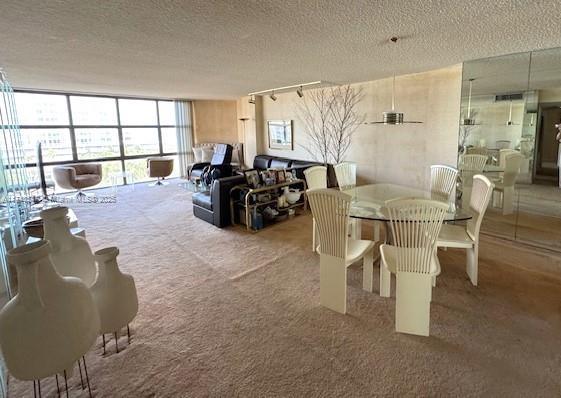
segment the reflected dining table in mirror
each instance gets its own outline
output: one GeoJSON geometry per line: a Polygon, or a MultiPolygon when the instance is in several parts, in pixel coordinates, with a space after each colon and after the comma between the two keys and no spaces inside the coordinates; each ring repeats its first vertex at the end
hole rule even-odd
{"type": "MultiPolygon", "coordinates": [[[[400,198],[419,198],[432,199],[447,202],[447,198],[439,197],[429,191],[390,183],[380,183],[378,184],[369,184],[347,189],[344,192],[352,196],[353,199],[351,204],[350,213],[350,218],[376,221],[385,223],[389,220],[386,214],[382,210],[388,200],[400,198]]],[[[456,207],[452,201],[445,217],[444,222],[452,222],[465,221],[471,219],[472,215],[469,211],[456,207]]],[[[378,236],[375,236],[375,240],[378,240],[378,236]]],[[[380,222],[375,224],[379,226],[380,222]]]]}

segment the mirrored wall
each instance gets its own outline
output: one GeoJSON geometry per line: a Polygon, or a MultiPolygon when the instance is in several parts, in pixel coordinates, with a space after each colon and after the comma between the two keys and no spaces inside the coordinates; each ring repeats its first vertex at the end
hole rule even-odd
{"type": "Polygon", "coordinates": [[[561,48],[557,48],[464,62],[462,85],[461,116],[459,131],[458,162],[461,177],[458,200],[465,207],[469,201],[471,191],[469,176],[481,171],[497,185],[482,226],[481,232],[561,251],[561,183],[559,177],[560,148],[557,125],[561,123],[561,48]]]}

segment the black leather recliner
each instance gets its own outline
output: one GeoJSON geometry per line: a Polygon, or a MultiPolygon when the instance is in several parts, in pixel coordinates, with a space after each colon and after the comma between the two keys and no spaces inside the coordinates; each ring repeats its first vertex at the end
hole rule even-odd
{"type": "Polygon", "coordinates": [[[231,176],[232,174],[232,167],[231,163],[233,150],[232,146],[228,144],[216,144],[215,147],[213,156],[210,163],[203,162],[194,164],[191,170],[190,176],[190,180],[200,179],[204,181],[209,185],[211,184],[214,179],[231,176]]]}
{"type": "Polygon", "coordinates": [[[216,179],[212,182],[210,191],[206,192],[201,192],[193,194],[192,198],[193,206],[193,212],[195,216],[208,222],[220,228],[227,226],[231,224],[230,198],[230,190],[237,185],[244,184],[246,180],[243,175],[237,175],[228,177],[216,179]]]}

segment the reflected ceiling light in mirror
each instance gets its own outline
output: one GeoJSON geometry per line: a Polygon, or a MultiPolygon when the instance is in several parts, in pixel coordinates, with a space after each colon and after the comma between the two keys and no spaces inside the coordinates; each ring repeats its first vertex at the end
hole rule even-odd
{"type": "Polygon", "coordinates": [[[475,119],[471,117],[472,111],[471,107],[472,93],[472,89],[474,78],[470,78],[469,81],[468,106],[467,104],[467,117],[463,119],[462,124],[467,126],[474,125],[476,124],[475,119]]]}
{"type": "MultiPolygon", "coordinates": [[[[366,124],[376,124],[393,125],[397,125],[409,123],[423,123],[419,121],[404,121],[404,113],[395,111],[395,72],[393,76],[392,87],[392,102],[391,111],[387,111],[382,113],[382,121],[376,122],[371,122],[366,124]]],[[[397,37],[390,38],[390,42],[395,44],[400,39],[397,37]]]]}
{"type": "Polygon", "coordinates": [[[512,100],[510,101],[509,102],[509,114],[507,122],[507,126],[510,126],[514,124],[512,121],[512,110],[513,104],[512,100]]]}

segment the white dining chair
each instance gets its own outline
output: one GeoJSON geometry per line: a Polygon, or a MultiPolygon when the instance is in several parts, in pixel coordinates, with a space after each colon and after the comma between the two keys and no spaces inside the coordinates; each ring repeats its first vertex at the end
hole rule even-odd
{"type": "Polygon", "coordinates": [[[493,205],[496,207],[501,207],[503,215],[513,214],[514,208],[514,189],[516,180],[520,172],[521,164],[524,158],[519,152],[508,154],[505,157],[505,165],[502,178],[492,181],[495,185],[493,193],[493,205]]]}
{"type": "Polygon", "coordinates": [[[473,186],[469,208],[472,218],[467,221],[466,225],[458,225],[444,224],[441,229],[437,243],[437,247],[466,248],[466,271],[473,285],[477,287],[478,281],[478,263],[479,241],[479,234],[482,221],[492,195],[494,185],[488,178],[482,175],[475,175],[473,178],[473,186]]]}
{"type": "Polygon", "coordinates": [[[445,165],[433,165],[429,168],[431,173],[430,186],[431,198],[437,200],[441,200],[446,202],[450,201],[453,192],[456,185],[458,170],[453,167],[445,165]]]}
{"type": "Polygon", "coordinates": [[[384,244],[380,247],[382,263],[380,270],[380,295],[384,297],[390,297],[391,281],[391,273],[396,274],[396,302],[395,327],[397,332],[428,336],[430,327],[430,304],[432,296],[433,281],[440,272],[440,265],[437,257],[436,246],[437,239],[446,213],[448,209],[448,205],[439,201],[424,199],[395,199],[387,202],[385,208],[390,221],[392,240],[392,244],[384,244]]]}
{"type": "MultiPolygon", "coordinates": [[[[306,181],[307,186],[309,190],[322,189],[327,188],[327,167],[323,166],[315,166],[307,168],[305,171],[304,169],[304,174],[306,181]]],[[[312,217],[313,228],[312,233],[312,251],[316,252],[319,241],[317,234],[316,227],[316,223],[315,218],[312,217]]]]}
{"type": "Polygon", "coordinates": [[[363,289],[372,293],[373,284],[374,250],[374,242],[366,240],[356,240],[348,237],[349,219],[349,213],[351,202],[351,197],[345,193],[331,189],[307,190],[309,204],[316,222],[316,227],[318,231],[320,244],[318,248],[320,256],[320,301],[321,305],[341,313],[346,313],[347,267],[359,260],[363,259],[363,289]]]}
{"type": "Polygon", "coordinates": [[[469,206],[472,187],[473,176],[482,173],[488,160],[488,156],[471,154],[469,155],[462,155],[459,160],[459,170],[462,183],[462,208],[466,208],[469,206]]]}
{"type": "MultiPolygon", "coordinates": [[[[356,177],[357,167],[356,163],[350,162],[342,162],[333,166],[335,172],[338,185],[341,191],[348,191],[352,190],[356,188],[356,177]]],[[[350,229],[351,237],[355,239],[361,239],[361,220],[352,218],[354,219],[350,219],[351,228],[350,229]]]]}

